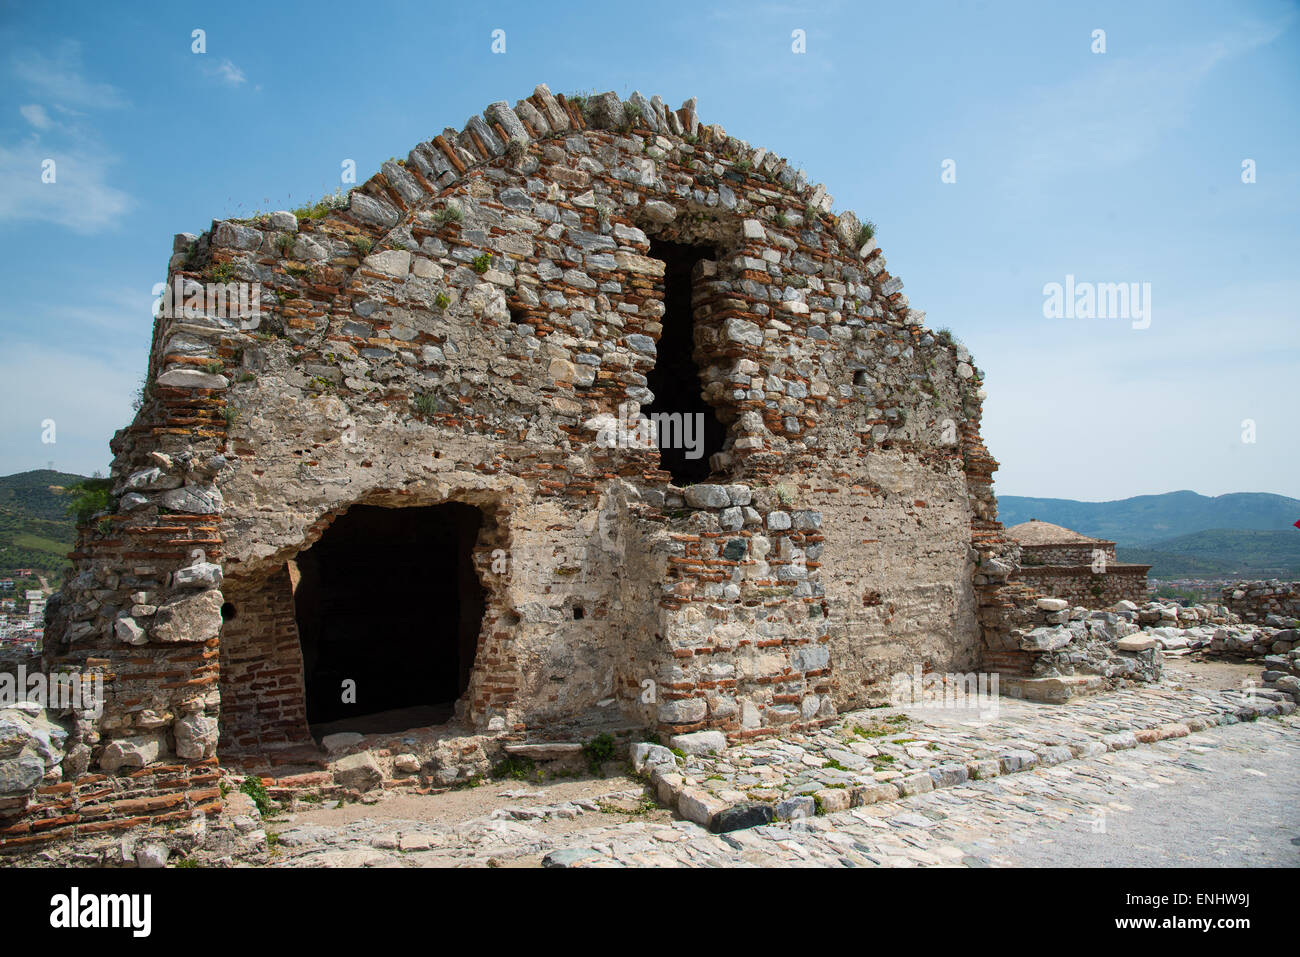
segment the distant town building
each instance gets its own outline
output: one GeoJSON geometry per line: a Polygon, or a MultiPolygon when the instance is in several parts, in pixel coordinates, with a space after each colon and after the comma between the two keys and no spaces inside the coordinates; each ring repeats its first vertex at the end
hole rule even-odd
{"type": "Polygon", "coordinates": [[[1021,568],[1012,577],[1050,596],[1069,600],[1072,604],[1092,608],[1107,608],[1124,599],[1139,603],[1147,600],[1147,573],[1151,566],[1117,562],[1114,542],[1092,538],[1058,525],[1032,519],[1006,530],[1006,535],[1021,546],[1021,568]]]}

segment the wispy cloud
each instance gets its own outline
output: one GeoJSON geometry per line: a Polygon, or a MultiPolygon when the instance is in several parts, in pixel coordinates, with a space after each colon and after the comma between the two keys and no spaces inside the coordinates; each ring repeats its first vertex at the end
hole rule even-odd
{"type": "Polygon", "coordinates": [[[81,145],[70,149],[52,149],[34,137],[11,147],[0,144],[0,181],[7,185],[0,193],[0,222],[24,220],[43,220],[65,226],[80,234],[91,234],[107,228],[134,205],[132,198],[122,190],[108,184],[108,173],[115,160],[104,152],[81,145]],[[43,181],[46,160],[53,160],[54,182],[43,181]]]}
{"type": "Polygon", "coordinates": [[[22,116],[33,126],[40,130],[48,130],[53,126],[53,122],[50,118],[44,107],[38,104],[20,105],[19,110],[22,116]]]}
{"type": "Polygon", "coordinates": [[[127,106],[128,102],[119,90],[111,84],[91,81],[84,74],[81,59],[81,44],[75,41],[65,40],[60,43],[52,55],[48,56],[38,51],[25,51],[14,56],[12,62],[13,72],[19,81],[25,84],[44,100],[51,101],[73,109],[112,109],[127,106]]]}
{"type": "Polygon", "coordinates": [[[1274,41],[1287,30],[1296,15],[1292,14],[1270,24],[1254,24],[1234,34],[1194,47],[1123,57],[1110,53],[1093,55],[1094,66],[1069,83],[1038,90],[1017,106],[999,108],[1001,115],[1017,118],[1003,136],[1011,162],[1006,168],[1008,186],[1025,189],[1087,170],[1122,167],[1157,149],[1162,138],[1187,121],[1198,89],[1216,67],[1274,41]]]}
{"type": "Polygon", "coordinates": [[[242,70],[227,58],[223,58],[214,66],[205,66],[205,72],[219,81],[229,86],[236,87],[246,83],[247,79],[242,70]]]}
{"type": "Polygon", "coordinates": [[[127,100],[114,86],[87,78],[82,65],[80,44],[65,39],[49,54],[34,49],[13,56],[10,69],[17,83],[44,102],[19,106],[19,112],[35,131],[21,141],[12,144],[0,143],[0,179],[7,187],[0,195],[0,222],[31,220],[51,222],[85,235],[113,226],[119,217],[134,205],[128,193],[110,183],[110,173],[116,158],[101,145],[84,112],[127,107],[127,100]],[[43,103],[48,103],[60,120],[56,121],[43,103]]]}

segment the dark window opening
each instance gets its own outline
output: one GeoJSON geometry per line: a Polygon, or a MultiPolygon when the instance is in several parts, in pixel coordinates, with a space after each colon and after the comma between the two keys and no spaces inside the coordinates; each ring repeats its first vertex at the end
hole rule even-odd
{"type": "Polygon", "coordinates": [[[219,610],[223,621],[229,621],[235,619],[237,615],[236,609],[233,603],[224,602],[219,610]]]}
{"type": "Polygon", "coordinates": [[[582,620],[584,617],[584,609],[580,606],[574,606],[572,611],[573,613],[573,620],[582,620]]]}
{"type": "Polygon", "coordinates": [[[512,324],[529,324],[527,311],[523,307],[516,305],[508,305],[508,310],[512,324]]]}
{"type": "Polygon", "coordinates": [[[724,447],[726,428],[703,397],[700,370],[694,358],[693,271],[698,261],[717,258],[712,248],[651,240],[650,256],[665,262],[665,307],[655,366],[647,375],[647,386],[654,395],[654,402],[641,411],[647,416],[676,415],[680,427],[669,430],[661,422],[659,435],[661,468],[669,472],[676,485],[705,481],[711,473],[709,458],[724,447]],[[695,426],[697,413],[703,417],[703,436],[695,426]],[[681,441],[688,434],[692,442],[681,441]],[[684,429],[689,420],[691,431],[684,429]]]}
{"type": "Polygon", "coordinates": [[[385,733],[444,723],[452,717],[455,703],[467,689],[485,607],[484,592],[470,557],[483,519],[479,509],[459,502],[434,506],[399,508],[353,506],[329,527],[318,542],[296,557],[299,578],[294,597],[304,665],[307,720],[315,737],[339,731],[385,733]]]}

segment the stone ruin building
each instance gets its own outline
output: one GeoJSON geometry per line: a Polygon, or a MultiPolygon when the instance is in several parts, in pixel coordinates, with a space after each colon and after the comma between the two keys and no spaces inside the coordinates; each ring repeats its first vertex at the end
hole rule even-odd
{"type": "Polygon", "coordinates": [[[1139,605],[1148,599],[1147,576],[1151,566],[1118,562],[1115,551],[1115,542],[1095,539],[1055,524],[1033,519],[1006,529],[1005,534],[1020,546],[1020,568],[1013,577],[1049,596],[1066,600],[1072,604],[1089,608],[1106,608],[1126,600],[1139,605]]]}
{"type": "Polygon", "coordinates": [[[330,769],[320,738],[349,730],[356,749],[396,733],[416,760],[380,763],[384,783],[447,784],[484,771],[503,748],[588,741],[594,733],[723,731],[732,741],[825,725],[840,712],[886,701],[892,675],[913,669],[1032,676],[1055,605],[1013,574],[1020,551],[996,521],[992,458],[980,438],[982,377],[963,346],[926,328],[866,226],[782,158],[699,121],[694,99],[675,110],[640,94],[567,99],[541,87],[512,108],[503,101],[418,145],[343,198],[300,215],[279,212],[176,237],[165,304],[156,320],[142,407],[113,441],[112,506],[80,528],[72,576],[49,610],[45,667],[105,679],[104,711],[49,711],[22,750],[28,767],[0,797],[0,847],[99,833],[218,809],[222,768],[330,769]],[[236,288],[253,291],[237,316],[220,306],[236,288]]]}

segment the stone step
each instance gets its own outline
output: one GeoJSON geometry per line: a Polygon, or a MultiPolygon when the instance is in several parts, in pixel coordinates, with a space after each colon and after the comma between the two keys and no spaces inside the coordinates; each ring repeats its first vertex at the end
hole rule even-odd
{"type": "Polygon", "coordinates": [[[1073,698],[1105,690],[1105,679],[1095,674],[1038,678],[1002,677],[999,687],[999,694],[1014,698],[1056,704],[1064,703],[1073,698]]]}
{"type": "Polygon", "coordinates": [[[556,760],[580,755],[583,750],[583,744],[575,742],[549,742],[542,742],[505,744],[504,749],[510,756],[524,757],[537,761],[556,760]]]}

